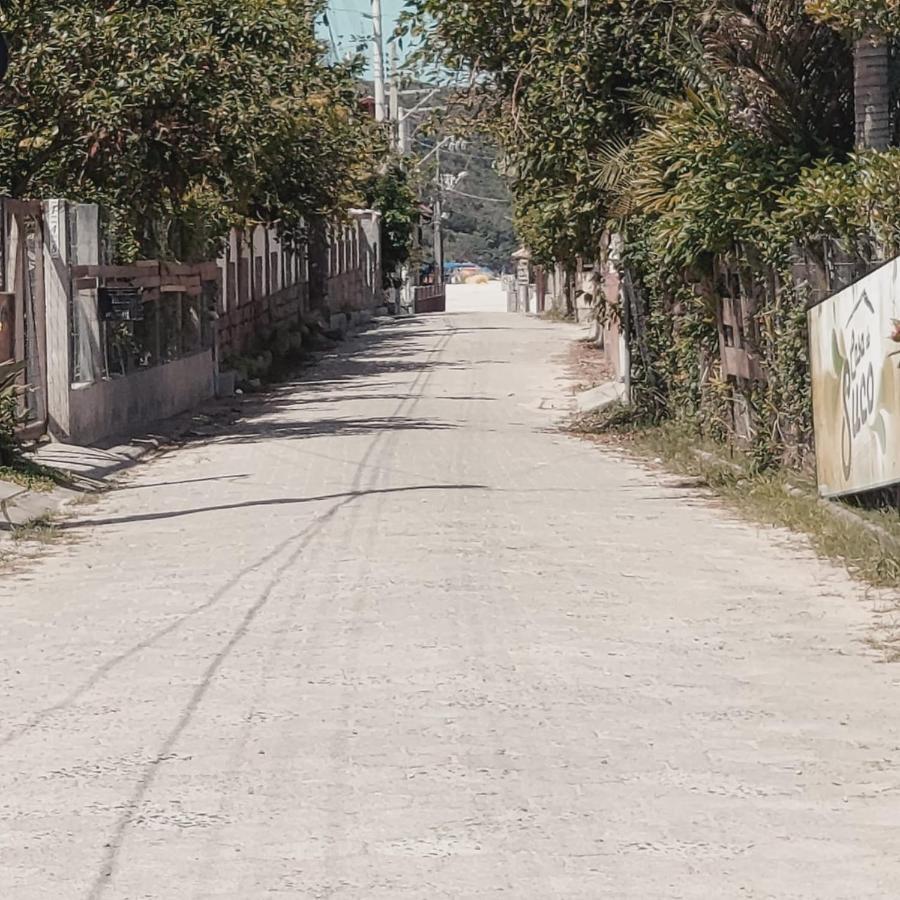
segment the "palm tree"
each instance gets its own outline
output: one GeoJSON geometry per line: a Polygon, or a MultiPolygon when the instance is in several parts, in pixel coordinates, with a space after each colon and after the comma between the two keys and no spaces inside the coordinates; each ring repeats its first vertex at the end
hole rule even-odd
{"type": "Polygon", "coordinates": [[[890,87],[889,70],[889,44],[885,35],[876,31],[870,31],[854,41],[854,88],[856,145],[858,149],[884,149],[891,145],[890,87]]]}
{"type": "Polygon", "coordinates": [[[696,153],[697,144],[715,143],[716,136],[735,134],[734,125],[763,142],[814,158],[851,151],[854,140],[852,62],[849,44],[830,26],[805,14],[805,0],[712,0],[698,32],[686,38],[682,75],[686,92],[681,99],[646,94],[639,106],[649,124],[636,142],[623,138],[608,143],[598,154],[598,185],[610,193],[610,216],[625,217],[636,211],[657,215],[666,213],[675,201],[671,187],[696,153]]]}
{"type": "Polygon", "coordinates": [[[706,17],[706,27],[701,33],[705,68],[724,79],[723,89],[729,94],[732,107],[742,110],[740,117],[747,127],[777,143],[802,148],[814,156],[826,155],[836,150],[849,150],[853,139],[851,61],[848,45],[832,28],[806,14],[804,0],[721,0],[711,4],[706,17]]]}

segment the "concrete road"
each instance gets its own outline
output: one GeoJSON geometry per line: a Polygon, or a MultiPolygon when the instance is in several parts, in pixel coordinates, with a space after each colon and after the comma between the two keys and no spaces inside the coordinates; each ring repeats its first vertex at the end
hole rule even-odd
{"type": "Polygon", "coordinates": [[[900,668],[879,664],[862,643],[872,623],[871,605],[840,571],[813,559],[797,541],[743,524],[678,484],[553,430],[568,387],[561,360],[575,329],[502,314],[464,314],[409,320],[368,335],[350,356],[336,355],[304,383],[279,390],[265,409],[227,433],[142,466],[120,491],[75,511],[45,558],[0,583],[0,891],[3,900],[234,898],[527,898],[860,900],[900,897],[900,668]]]}

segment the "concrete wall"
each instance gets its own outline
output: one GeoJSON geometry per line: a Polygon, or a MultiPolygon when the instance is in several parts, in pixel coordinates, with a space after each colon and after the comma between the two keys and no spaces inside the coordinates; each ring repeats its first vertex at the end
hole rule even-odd
{"type": "Polygon", "coordinates": [[[614,266],[607,266],[603,272],[602,289],[604,295],[606,310],[605,318],[600,322],[599,337],[606,358],[616,378],[621,379],[626,374],[627,356],[621,329],[621,292],[619,275],[614,266]]]}
{"type": "Polygon", "coordinates": [[[337,227],[332,233],[326,287],[326,305],[332,314],[348,313],[356,311],[371,310],[382,305],[384,301],[382,282],[380,226],[380,216],[377,212],[366,210],[353,210],[350,225],[337,227]]]}
{"type": "MultiPolygon", "coordinates": [[[[152,422],[183,412],[214,396],[219,351],[239,353],[272,340],[283,330],[299,324],[310,310],[310,263],[303,246],[294,251],[282,244],[275,229],[261,226],[232,233],[222,260],[194,267],[143,261],[132,267],[103,265],[99,210],[96,206],[49,200],[43,207],[43,265],[45,290],[48,428],[55,437],[78,443],[92,443],[138,430],[152,422]],[[176,360],[143,368],[136,351],[129,351],[120,375],[110,374],[107,356],[109,331],[98,310],[98,290],[132,283],[144,286],[144,308],[158,300],[153,319],[157,348],[147,355],[153,362],[187,353],[176,360]],[[166,328],[185,329],[184,303],[193,304],[203,329],[202,309],[218,309],[217,342],[209,330],[187,344],[179,331],[176,351],[161,352],[162,296],[180,296],[174,318],[166,312],[166,328]],[[207,277],[198,270],[211,268],[216,295],[207,297],[207,277]],[[130,271],[156,265],[158,272],[130,271]],[[199,346],[210,348],[192,353],[199,346]]],[[[367,210],[352,210],[348,222],[332,229],[322,273],[324,293],[321,313],[351,325],[364,321],[383,302],[379,213],[367,210]]]]}
{"type": "Polygon", "coordinates": [[[577,272],[574,277],[574,312],[576,321],[580,323],[593,321],[596,307],[596,296],[602,289],[602,280],[599,268],[589,263],[579,260],[577,272]]]}
{"type": "Polygon", "coordinates": [[[68,441],[79,444],[91,444],[113,436],[133,433],[155,421],[179,414],[213,397],[215,392],[215,366],[212,350],[206,351],[126,376],[73,385],[69,397],[68,441]]]}
{"type": "Polygon", "coordinates": [[[631,361],[629,348],[624,326],[627,318],[623,307],[624,299],[620,270],[623,243],[621,235],[607,232],[602,237],[602,262],[598,268],[600,282],[605,308],[605,315],[601,321],[599,337],[607,360],[611,367],[615,377],[626,385],[626,389],[630,394],[630,373],[631,361]]]}
{"type": "Polygon", "coordinates": [[[275,229],[258,226],[251,229],[235,229],[231,232],[224,254],[218,263],[222,276],[223,289],[220,300],[217,334],[220,359],[252,351],[271,339],[274,334],[298,324],[309,307],[308,261],[303,248],[292,249],[280,243],[275,229]]]}
{"type": "Polygon", "coordinates": [[[380,214],[370,210],[351,210],[349,222],[330,227],[314,222],[310,223],[308,247],[300,246],[295,252],[279,241],[276,229],[259,226],[248,230],[235,229],[230,236],[225,253],[219,262],[224,287],[217,326],[220,358],[252,352],[269,343],[279,334],[299,324],[307,314],[319,314],[337,331],[359,321],[384,304],[381,267],[380,214]]]}

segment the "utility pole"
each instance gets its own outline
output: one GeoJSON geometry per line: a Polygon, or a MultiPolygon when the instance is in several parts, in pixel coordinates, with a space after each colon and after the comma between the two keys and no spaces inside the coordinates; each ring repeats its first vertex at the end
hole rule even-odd
{"type": "Polygon", "coordinates": [[[414,132],[410,121],[413,115],[417,113],[434,111],[443,108],[442,106],[425,106],[441,89],[437,88],[418,89],[398,90],[397,109],[397,149],[401,155],[409,154],[411,147],[411,137],[414,132]],[[400,105],[405,96],[413,96],[424,93],[426,96],[407,109],[400,105]]]}
{"type": "Polygon", "coordinates": [[[401,116],[398,122],[398,150],[401,155],[406,155],[410,150],[410,139],[408,115],[404,114],[404,108],[400,107],[401,116]]]}
{"type": "Polygon", "coordinates": [[[383,47],[383,29],[382,6],[381,0],[371,0],[372,30],[372,55],[374,79],[375,109],[375,120],[382,123],[386,118],[385,89],[385,73],[383,47]]]}
{"type": "Polygon", "coordinates": [[[443,222],[443,206],[442,197],[439,189],[434,205],[434,213],[433,211],[434,222],[433,226],[434,238],[435,276],[435,283],[438,285],[444,285],[444,245],[443,222]]]}
{"type": "Polygon", "coordinates": [[[403,125],[402,116],[403,111],[400,106],[399,76],[396,44],[392,42],[390,46],[390,69],[391,67],[389,98],[389,118],[392,125],[392,131],[393,141],[397,150],[400,154],[404,153],[402,137],[402,129],[403,125]]]}
{"type": "Polygon", "coordinates": [[[400,90],[400,80],[397,49],[396,44],[392,43],[390,56],[391,74],[389,101],[389,115],[394,127],[395,148],[400,155],[406,155],[410,149],[409,116],[416,111],[417,107],[407,110],[401,104],[401,100],[404,94],[409,93],[400,90]]]}
{"type": "Polygon", "coordinates": [[[433,215],[434,256],[435,262],[435,284],[444,285],[444,244],[443,221],[443,192],[440,151],[440,144],[436,154],[436,164],[437,170],[436,181],[437,189],[433,215]]]}

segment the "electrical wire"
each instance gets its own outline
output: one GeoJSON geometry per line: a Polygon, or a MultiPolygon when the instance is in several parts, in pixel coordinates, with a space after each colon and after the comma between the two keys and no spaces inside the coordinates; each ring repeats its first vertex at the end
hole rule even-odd
{"type": "MultiPolygon", "coordinates": [[[[459,151],[450,150],[445,147],[444,149],[449,155],[466,156],[467,160],[477,159],[488,162],[496,162],[498,158],[497,155],[487,155],[474,153],[473,151],[457,150],[459,151]]],[[[413,140],[425,149],[433,149],[435,144],[414,136],[413,140]]]]}
{"type": "Polygon", "coordinates": [[[454,188],[444,188],[445,193],[455,194],[459,196],[485,202],[491,202],[503,204],[510,204],[510,199],[485,197],[460,191],[454,188]]]}
{"type": "Polygon", "coordinates": [[[364,24],[365,19],[371,20],[371,16],[360,10],[337,5],[333,2],[328,2],[326,9],[337,61],[356,52],[356,47],[363,43],[369,43],[371,38],[364,24]],[[337,29],[336,35],[331,27],[332,21],[337,29]]]}
{"type": "Polygon", "coordinates": [[[327,28],[331,50],[331,64],[336,65],[340,62],[340,57],[333,27],[332,26],[332,17],[330,7],[326,7],[324,14],[324,22],[327,28]]]}

